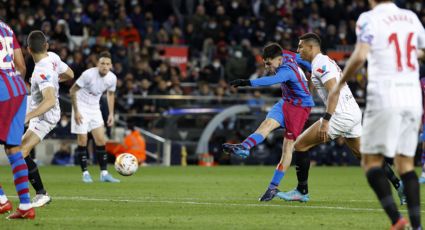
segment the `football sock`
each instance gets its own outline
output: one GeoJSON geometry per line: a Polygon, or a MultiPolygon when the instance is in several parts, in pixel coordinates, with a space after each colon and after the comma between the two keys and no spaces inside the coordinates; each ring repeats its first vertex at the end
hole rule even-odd
{"type": "Polygon", "coordinates": [[[398,210],[391,193],[391,189],[387,179],[386,179],[384,171],[381,167],[375,167],[370,169],[366,172],[366,176],[370,186],[374,191],[377,196],[379,201],[380,201],[381,205],[391,220],[393,225],[398,221],[401,216],[398,210]]]}
{"type": "Polygon", "coordinates": [[[242,145],[248,149],[250,149],[255,146],[263,142],[264,141],[264,137],[260,134],[256,133],[253,133],[245,139],[242,143],[242,145]]]}
{"type": "Polygon", "coordinates": [[[100,167],[101,170],[106,170],[107,168],[107,162],[108,158],[107,153],[105,147],[106,146],[96,146],[96,151],[98,159],[98,160],[100,167]]]}
{"type": "Polygon", "coordinates": [[[423,149],[421,158],[422,168],[422,177],[425,177],[425,150],[424,151],[423,149]]]}
{"type": "Polygon", "coordinates": [[[28,168],[28,176],[29,180],[33,187],[36,191],[36,194],[46,194],[46,190],[44,188],[39,172],[37,165],[34,161],[30,156],[28,156],[24,158],[28,168]]]}
{"type": "Polygon", "coordinates": [[[416,171],[411,171],[401,175],[401,176],[404,186],[404,194],[406,195],[408,211],[411,224],[414,229],[418,229],[421,225],[420,204],[420,196],[418,178],[415,172],[416,171]]]}
{"type": "Polygon", "coordinates": [[[0,183],[0,204],[3,204],[8,200],[6,195],[5,194],[1,185],[0,183]]]}
{"type": "Polygon", "coordinates": [[[308,152],[294,151],[296,170],[296,171],[298,182],[297,190],[304,195],[309,193],[308,192],[308,176],[310,165],[310,157],[308,152]]]}
{"type": "Polygon", "coordinates": [[[28,178],[28,169],[24,159],[21,152],[19,152],[12,154],[8,155],[8,158],[12,168],[14,178],[14,182],[16,190],[18,194],[20,202],[19,208],[22,210],[26,210],[30,208],[31,208],[29,191],[28,178]]]}
{"type": "Polygon", "coordinates": [[[283,171],[283,167],[281,163],[280,162],[277,166],[277,168],[275,169],[273,177],[270,183],[268,188],[270,189],[274,189],[278,187],[280,183],[280,182],[284,176],[285,172],[283,171]]]}
{"type": "Polygon", "coordinates": [[[87,153],[87,147],[85,146],[78,146],[76,150],[75,149],[75,154],[79,157],[80,163],[81,168],[83,172],[87,171],[87,158],[88,154],[87,153]]]}
{"type": "Polygon", "coordinates": [[[388,162],[384,161],[383,168],[387,179],[390,180],[390,181],[395,188],[396,189],[398,189],[400,186],[400,181],[395,174],[388,162]]]}

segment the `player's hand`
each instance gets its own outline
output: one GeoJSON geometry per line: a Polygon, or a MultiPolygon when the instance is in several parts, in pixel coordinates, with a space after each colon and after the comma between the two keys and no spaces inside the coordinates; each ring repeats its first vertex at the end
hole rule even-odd
{"type": "Polygon", "coordinates": [[[114,124],[114,115],[113,114],[109,114],[107,122],[107,126],[110,127],[114,124]]]}
{"type": "Polygon", "coordinates": [[[328,139],[329,123],[329,121],[322,118],[321,117],[320,122],[321,120],[319,130],[318,136],[319,135],[321,141],[326,142],[328,139]]]}
{"type": "Polygon", "coordinates": [[[77,111],[74,115],[75,115],[74,118],[77,125],[83,124],[82,123],[83,118],[81,114],[77,111]]]}
{"type": "Polygon", "coordinates": [[[236,88],[242,86],[251,86],[251,84],[250,80],[242,79],[237,79],[232,81],[231,80],[230,85],[236,88]]]}

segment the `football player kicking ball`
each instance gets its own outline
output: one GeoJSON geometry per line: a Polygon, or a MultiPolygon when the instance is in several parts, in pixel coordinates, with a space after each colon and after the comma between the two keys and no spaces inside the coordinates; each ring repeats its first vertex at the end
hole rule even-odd
{"type": "Polygon", "coordinates": [[[97,154],[101,171],[100,178],[100,182],[121,182],[111,176],[107,170],[107,153],[105,149],[105,145],[106,141],[105,136],[104,120],[103,120],[100,108],[100,99],[103,93],[107,90],[107,99],[109,114],[107,122],[107,126],[112,126],[114,122],[114,111],[115,93],[117,78],[115,74],[111,72],[112,65],[111,56],[109,52],[100,53],[97,66],[84,71],[70,90],[73,110],[71,122],[71,132],[77,135],[77,140],[78,146],[75,152],[79,157],[80,161],[80,165],[83,172],[82,180],[86,183],[93,182],[87,168],[87,161],[88,157],[87,150],[87,133],[92,132],[96,146],[95,150],[97,154]]]}
{"type": "MultiPolygon", "coordinates": [[[[360,139],[362,127],[361,126],[362,113],[347,84],[345,84],[342,89],[335,113],[332,115],[327,113],[301,134],[295,143],[294,148],[296,171],[298,182],[298,187],[288,192],[280,192],[276,195],[287,201],[300,201],[305,202],[309,200],[308,189],[308,176],[310,164],[310,160],[308,150],[317,145],[339,137],[343,137],[346,143],[357,158],[360,159],[360,139]]],[[[298,51],[303,59],[311,62],[312,66],[312,82],[323,102],[327,105],[328,92],[337,84],[341,77],[342,72],[338,65],[331,59],[327,56],[322,54],[320,46],[321,42],[319,36],[313,33],[307,33],[300,37],[298,51]]],[[[383,166],[387,177],[392,183],[399,195],[401,204],[405,204],[405,197],[403,193],[403,185],[395,175],[390,165],[386,163],[383,166]]]]}
{"type": "MultiPolygon", "coordinates": [[[[296,62],[297,55],[291,52],[285,51],[275,42],[265,46],[263,52],[263,59],[266,67],[274,70],[275,74],[271,76],[268,76],[253,80],[238,79],[229,83],[234,87],[245,86],[269,86],[275,84],[281,84],[282,92],[282,99],[277,103],[272,108],[265,119],[254,133],[248,137],[240,144],[223,144],[223,150],[245,158],[249,156],[251,148],[263,142],[266,136],[275,129],[281,127],[285,128],[281,160],[277,166],[268,188],[264,194],[260,197],[260,201],[266,201],[272,199],[278,191],[277,188],[291,162],[294,142],[298,136],[302,131],[314,103],[308,88],[307,80],[303,72],[296,62]]],[[[307,63],[309,69],[311,64],[307,63]]]]}
{"type": "Polygon", "coordinates": [[[58,121],[60,120],[61,112],[59,104],[59,82],[67,81],[74,77],[73,71],[62,61],[58,55],[52,52],[48,52],[48,45],[47,40],[43,32],[37,30],[31,32],[27,39],[28,47],[28,51],[31,55],[34,61],[35,65],[31,80],[31,97],[28,112],[26,116],[25,123],[29,122],[29,126],[23,137],[22,144],[22,150],[29,172],[29,180],[36,191],[36,195],[32,202],[32,207],[39,207],[43,206],[51,201],[51,199],[44,187],[36,164],[29,154],[36,145],[40,143],[49,132],[55,128],[58,121]]]}
{"type": "Polygon", "coordinates": [[[416,14],[412,11],[398,8],[392,1],[379,0],[369,0],[372,10],[362,13],[358,19],[356,28],[357,40],[354,50],[344,70],[342,78],[329,95],[328,106],[328,113],[333,114],[340,98],[339,94],[349,78],[354,76],[356,71],[368,60],[368,67],[367,104],[363,121],[362,140],[360,148],[362,155],[362,165],[366,175],[368,183],[375,193],[382,207],[392,223],[391,229],[407,229],[409,225],[407,219],[403,218],[394,201],[389,183],[385,178],[385,173],[382,167],[385,157],[394,158],[394,163],[404,185],[404,193],[407,199],[407,208],[412,228],[416,230],[422,229],[421,224],[421,216],[420,193],[418,178],[414,166],[414,158],[418,142],[418,134],[422,112],[422,100],[419,73],[418,54],[422,54],[425,47],[425,30],[416,14]]]}

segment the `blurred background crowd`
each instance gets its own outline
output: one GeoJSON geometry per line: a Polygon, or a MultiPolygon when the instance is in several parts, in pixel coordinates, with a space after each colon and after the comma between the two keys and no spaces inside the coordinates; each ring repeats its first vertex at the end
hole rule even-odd
{"type": "MultiPolygon", "coordinates": [[[[22,0],[2,0],[0,4],[0,17],[13,28],[22,46],[26,45],[25,40],[30,31],[37,29],[42,30],[48,37],[51,51],[56,52],[73,70],[77,79],[83,71],[96,65],[97,60],[96,56],[100,51],[107,50],[111,52],[113,57],[113,72],[118,76],[117,95],[117,113],[131,116],[137,114],[161,113],[173,107],[187,106],[189,101],[169,100],[143,100],[139,98],[154,95],[173,95],[216,96],[212,99],[190,100],[189,105],[193,107],[200,107],[211,104],[224,106],[239,103],[238,98],[252,98],[242,102],[263,106],[262,97],[279,96],[279,89],[239,90],[229,87],[228,82],[238,78],[253,79],[261,76],[264,70],[261,58],[261,47],[270,41],[279,42],[285,49],[296,51],[299,36],[307,32],[314,32],[321,35],[323,51],[351,51],[356,41],[355,23],[359,15],[368,9],[368,2],[364,0],[42,0],[38,1],[22,0]],[[187,46],[189,51],[185,72],[164,56],[164,46],[187,46]],[[221,100],[221,98],[233,98],[236,100],[221,100]]],[[[361,69],[356,78],[350,82],[350,87],[359,103],[364,106],[366,79],[365,69],[361,69]]],[[[421,21],[425,26],[425,3],[420,0],[396,0],[399,6],[410,9],[417,13],[421,21]]],[[[31,75],[34,63],[23,48],[28,67],[27,78],[31,75]]],[[[68,82],[61,85],[61,94],[66,96],[73,82],[68,82]]],[[[149,127],[150,120],[144,116],[142,127],[149,127]]],[[[63,115],[62,124],[69,124],[69,117],[63,115]]],[[[347,56],[337,62],[343,67],[347,56]]]]}

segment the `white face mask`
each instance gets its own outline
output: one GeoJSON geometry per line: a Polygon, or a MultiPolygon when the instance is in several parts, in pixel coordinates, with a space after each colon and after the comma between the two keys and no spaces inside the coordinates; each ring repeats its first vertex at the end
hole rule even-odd
{"type": "Polygon", "coordinates": [[[216,68],[220,67],[220,62],[216,61],[215,62],[214,61],[212,65],[214,65],[212,66],[216,68]]]}
{"type": "Polygon", "coordinates": [[[60,123],[62,127],[66,127],[68,123],[68,120],[61,120],[60,123]]]}
{"type": "Polygon", "coordinates": [[[242,56],[242,52],[240,51],[236,51],[234,55],[235,55],[236,58],[241,58],[242,56]]]}

